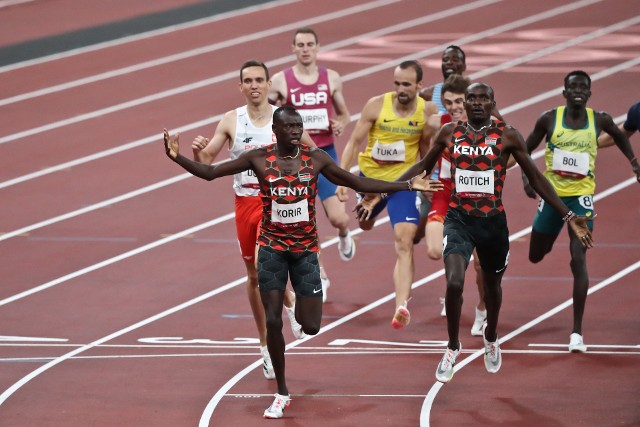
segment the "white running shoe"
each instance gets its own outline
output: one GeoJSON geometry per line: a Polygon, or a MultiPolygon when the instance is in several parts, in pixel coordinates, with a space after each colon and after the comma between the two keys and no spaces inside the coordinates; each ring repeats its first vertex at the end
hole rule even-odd
{"type": "Polygon", "coordinates": [[[268,350],[267,346],[261,346],[260,349],[263,359],[263,373],[266,379],[271,380],[275,379],[275,374],[270,356],[268,350]]]}
{"type": "Polygon", "coordinates": [[[440,362],[437,367],[435,375],[437,380],[440,382],[445,383],[449,382],[452,378],[454,374],[454,368],[456,360],[462,349],[461,343],[459,342],[457,351],[447,348],[440,362]]]}
{"type": "Polygon", "coordinates": [[[295,317],[295,303],[290,307],[284,307],[290,322],[291,328],[293,334],[296,339],[301,339],[307,336],[302,329],[302,327],[297,321],[295,317]]]}
{"type": "Polygon", "coordinates": [[[501,364],[501,354],[498,337],[495,342],[489,342],[484,336],[486,328],[486,323],[484,323],[482,330],[483,339],[485,348],[484,355],[484,361],[486,369],[489,373],[496,373],[500,370],[501,364]]]}
{"type": "Polygon", "coordinates": [[[440,314],[442,317],[446,317],[446,310],[445,299],[446,298],[442,297],[440,299],[440,304],[442,305],[442,309],[440,314]]]}
{"type": "Polygon", "coordinates": [[[324,304],[327,300],[327,291],[330,286],[330,281],[328,277],[321,277],[321,282],[323,294],[322,299],[324,304]]]}
{"type": "Polygon", "coordinates": [[[487,316],[487,310],[479,310],[476,306],[475,311],[475,319],[471,329],[471,336],[482,336],[482,328],[487,316]]]}
{"type": "Polygon", "coordinates": [[[275,398],[271,406],[264,411],[264,418],[275,419],[282,418],[283,416],[284,409],[290,406],[291,398],[287,395],[281,395],[276,392],[275,398]]]}
{"type": "Polygon", "coordinates": [[[572,352],[577,352],[584,353],[587,351],[587,347],[584,343],[582,335],[576,333],[572,333],[570,336],[569,351],[572,352]]]}
{"type": "Polygon", "coordinates": [[[355,242],[352,237],[350,231],[348,231],[346,236],[339,236],[339,242],[338,246],[340,258],[344,261],[350,261],[354,256],[356,251],[356,247],[355,242]]]}

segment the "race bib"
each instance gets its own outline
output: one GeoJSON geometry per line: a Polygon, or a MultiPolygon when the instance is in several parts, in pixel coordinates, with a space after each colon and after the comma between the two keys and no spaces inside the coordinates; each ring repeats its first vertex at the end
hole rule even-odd
{"type": "Polygon", "coordinates": [[[330,126],[327,108],[320,108],[318,109],[301,109],[297,110],[300,114],[303,121],[304,129],[308,131],[319,130],[328,130],[330,126]]]}
{"type": "Polygon", "coordinates": [[[284,204],[280,204],[272,200],[272,206],[271,223],[290,224],[309,221],[308,201],[306,199],[296,203],[284,204]]]}
{"type": "Polygon", "coordinates": [[[372,148],[372,156],[373,160],[380,164],[393,163],[405,163],[405,144],[403,140],[387,144],[380,144],[377,139],[372,148]]]}
{"type": "Polygon", "coordinates": [[[258,180],[253,170],[242,171],[239,175],[240,177],[239,183],[240,182],[241,187],[245,188],[258,189],[260,188],[258,180]]]}
{"type": "Polygon", "coordinates": [[[480,171],[473,171],[456,168],[455,184],[456,192],[460,197],[467,198],[479,198],[494,196],[494,170],[480,171]]]}
{"type": "Polygon", "coordinates": [[[555,148],[553,153],[552,166],[553,173],[566,177],[580,179],[586,177],[589,171],[589,153],[583,152],[570,152],[555,148]]]}

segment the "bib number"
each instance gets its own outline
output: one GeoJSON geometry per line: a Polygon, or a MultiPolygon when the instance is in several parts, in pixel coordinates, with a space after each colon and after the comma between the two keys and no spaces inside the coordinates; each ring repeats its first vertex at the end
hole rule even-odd
{"type": "Polygon", "coordinates": [[[594,208],[593,198],[592,195],[583,195],[585,196],[580,196],[578,200],[581,207],[585,209],[586,210],[593,210],[594,208]]]}

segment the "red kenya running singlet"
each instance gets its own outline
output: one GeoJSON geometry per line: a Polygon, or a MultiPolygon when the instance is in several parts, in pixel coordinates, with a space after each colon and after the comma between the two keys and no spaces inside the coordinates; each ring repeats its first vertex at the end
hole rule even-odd
{"type": "Polygon", "coordinates": [[[493,121],[490,125],[483,127],[477,134],[466,122],[458,121],[454,130],[448,148],[451,161],[451,175],[453,179],[453,189],[449,206],[461,210],[472,216],[481,217],[489,217],[504,211],[501,197],[506,173],[506,165],[501,155],[503,147],[502,140],[502,134],[506,123],[493,121]]]}
{"type": "Polygon", "coordinates": [[[310,251],[319,252],[316,223],[315,206],[317,178],[309,152],[309,147],[300,144],[301,165],[296,174],[288,175],[283,175],[277,165],[276,144],[266,147],[267,153],[265,163],[265,182],[261,187],[261,194],[263,206],[263,217],[258,244],[282,251],[301,252],[310,251]]]}

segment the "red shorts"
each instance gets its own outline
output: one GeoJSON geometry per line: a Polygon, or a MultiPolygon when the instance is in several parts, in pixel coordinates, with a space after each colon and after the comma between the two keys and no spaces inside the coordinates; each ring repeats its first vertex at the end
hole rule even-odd
{"type": "Polygon", "coordinates": [[[255,262],[257,239],[259,233],[262,216],[262,201],[260,196],[241,197],[236,195],[235,200],[235,218],[238,240],[242,257],[245,262],[255,262]]]}
{"type": "Polygon", "coordinates": [[[443,223],[448,210],[452,191],[452,184],[450,180],[442,179],[441,181],[444,185],[442,190],[433,193],[431,209],[428,215],[427,222],[432,222],[434,221],[443,223]]]}

